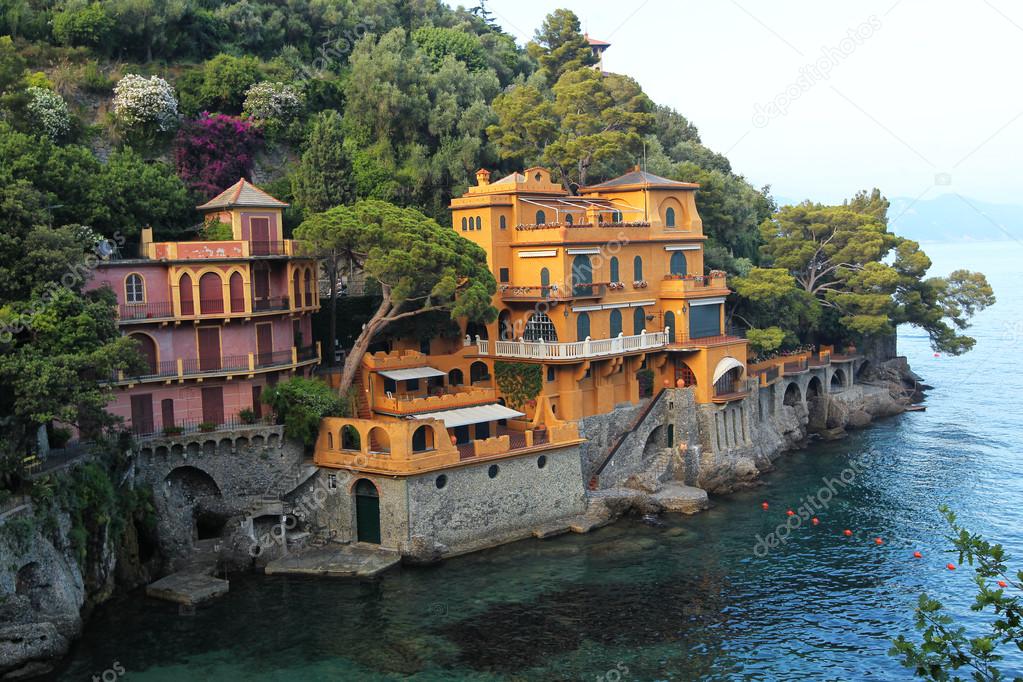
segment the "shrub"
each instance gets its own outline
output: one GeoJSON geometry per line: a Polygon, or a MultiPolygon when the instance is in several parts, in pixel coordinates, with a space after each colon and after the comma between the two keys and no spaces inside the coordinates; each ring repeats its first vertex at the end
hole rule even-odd
{"type": "Polygon", "coordinates": [[[238,413],[239,419],[245,424],[255,424],[259,419],[253,409],[245,408],[238,413]]]}
{"type": "Polygon", "coordinates": [[[343,416],[347,410],[347,401],[339,396],[325,383],[318,380],[295,377],[267,389],[262,395],[262,400],[273,408],[279,423],[283,423],[288,436],[302,441],[307,445],[313,445],[319,432],[320,419],[327,416],[343,416]]]}
{"type": "Polygon", "coordinates": [[[67,428],[54,426],[51,424],[48,428],[48,439],[50,447],[59,449],[65,447],[72,437],[72,431],[67,428]]]}
{"type": "Polygon", "coordinates": [[[251,56],[236,57],[228,54],[219,54],[204,65],[203,72],[203,82],[199,89],[199,98],[201,105],[209,110],[213,110],[236,114],[240,112],[247,90],[262,77],[258,60],[251,56]]]}
{"type": "Polygon", "coordinates": [[[57,141],[65,137],[71,131],[71,116],[67,104],[59,94],[50,90],[40,87],[28,87],[30,98],[27,108],[30,118],[38,129],[52,140],[57,141]]]}
{"type": "Polygon", "coordinates": [[[203,112],[199,118],[184,125],[176,137],[174,155],[178,175],[190,188],[202,197],[211,197],[250,173],[254,156],[260,141],[260,135],[250,122],[231,116],[203,112]]]}
{"type": "Polygon", "coordinates": [[[52,31],[55,39],[62,44],[72,46],[79,46],[100,47],[107,46],[117,23],[104,9],[100,2],[94,2],[90,4],[71,4],[64,10],[55,14],[52,20],[52,31]]]}
{"type": "Polygon", "coordinates": [[[175,436],[179,435],[183,432],[183,428],[179,426],[175,426],[165,426],[163,429],[163,436],[175,436]]]}
{"type": "Polygon", "coordinates": [[[113,79],[106,75],[95,61],[90,61],[83,67],[80,78],[80,86],[86,91],[91,93],[104,95],[109,94],[114,89],[115,83],[113,79]]]}
{"type": "Polygon", "coordinates": [[[198,425],[199,430],[202,432],[207,433],[211,432],[215,430],[217,426],[214,422],[200,422],[198,425]]]}
{"type": "Polygon", "coordinates": [[[266,131],[270,133],[278,132],[299,116],[303,107],[303,99],[301,95],[295,88],[280,82],[263,81],[252,86],[247,90],[243,107],[243,112],[266,131]]]}
{"type": "Polygon", "coordinates": [[[178,106],[173,90],[167,81],[157,76],[147,78],[134,74],[126,74],[114,88],[113,109],[118,122],[130,131],[146,133],[170,131],[178,124],[178,106]]]}
{"type": "Polygon", "coordinates": [[[225,241],[233,239],[233,231],[231,225],[220,221],[215,218],[207,218],[204,222],[200,235],[200,238],[205,241],[225,241]]]}
{"type": "Polygon", "coordinates": [[[785,331],[778,327],[769,327],[761,329],[752,328],[747,331],[747,339],[752,350],[757,354],[768,353],[775,350],[780,347],[785,338],[785,331]]]}

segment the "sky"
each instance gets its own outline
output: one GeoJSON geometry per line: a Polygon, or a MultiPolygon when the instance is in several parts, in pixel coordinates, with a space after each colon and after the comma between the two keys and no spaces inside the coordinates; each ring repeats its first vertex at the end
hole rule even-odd
{"type": "Polygon", "coordinates": [[[559,6],[574,10],[591,36],[613,43],[605,54],[604,70],[634,76],[654,101],[675,108],[698,126],[703,143],[726,156],[756,187],[769,184],[778,199],[837,202],[863,188],[880,187],[887,196],[924,200],[947,192],[996,203],[1022,203],[1023,91],[1017,69],[1023,62],[1023,3],[1004,0],[862,0],[852,3],[793,0],[633,0],[628,2],[604,0],[489,0],[487,5],[500,25],[524,45],[548,13],[559,6]]]}

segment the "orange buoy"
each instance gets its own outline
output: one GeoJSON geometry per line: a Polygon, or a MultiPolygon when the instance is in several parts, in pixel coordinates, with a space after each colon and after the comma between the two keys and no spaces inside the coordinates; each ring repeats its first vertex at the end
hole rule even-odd
{"type": "Polygon", "coordinates": [[[913,557],[918,559],[921,558],[922,558],[922,554],[920,551],[916,551],[913,553],[913,557]]]}
{"type": "Polygon", "coordinates": [[[847,529],[843,531],[844,535],[847,536],[847,537],[852,535],[852,531],[848,529],[847,529]]]}
{"type": "Polygon", "coordinates": [[[956,570],[956,566],[952,563],[948,563],[947,565],[947,569],[952,571],[956,570]]]}
{"type": "Polygon", "coordinates": [[[763,510],[767,510],[769,509],[769,505],[766,501],[761,504],[763,510]]]}
{"type": "Polygon", "coordinates": [[[882,538],[878,537],[876,538],[875,539],[875,543],[878,545],[884,544],[882,538]]]}
{"type": "Polygon", "coordinates": [[[998,581],[997,583],[1000,588],[1005,588],[1007,587],[1007,583],[1004,581],[998,581]]]}
{"type": "Polygon", "coordinates": [[[817,525],[819,524],[819,520],[817,517],[813,517],[812,519],[812,523],[813,525],[817,525]]]}
{"type": "Polygon", "coordinates": [[[791,516],[795,515],[795,512],[792,510],[790,509],[786,511],[787,516],[791,516]]]}

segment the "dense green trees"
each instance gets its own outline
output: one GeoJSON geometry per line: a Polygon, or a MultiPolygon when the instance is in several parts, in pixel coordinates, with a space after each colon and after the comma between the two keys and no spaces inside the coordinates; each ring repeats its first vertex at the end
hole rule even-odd
{"type": "Polygon", "coordinates": [[[392,324],[412,317],[441,312],[453,318],[464,317],[476,322],[489,322],[497,317],[491,301],[497,287],[483,249],[414,209],[402,208],[377,200],[363,200],[351,206],[336,207],[308,218],[297,230],[298,234],[307,236],[337,253],[345,253],[354,259],[356,266],[381,286],[381,299],[374,314],[365,325],[347,357],[342,373],[340,389],[343,395],[349,389],[360,366],[364,354],[374,339],[392,324]]]}

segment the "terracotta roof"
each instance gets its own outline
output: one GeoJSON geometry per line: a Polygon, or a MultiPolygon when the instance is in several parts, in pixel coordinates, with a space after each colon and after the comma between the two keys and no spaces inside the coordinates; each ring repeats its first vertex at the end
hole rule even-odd
{"type": "Polygon", "coordinates": [[[207,210],[237,207],[270,208],[283,208],[289,205],[284,202],[280,201],[253,185],[242,177],[238,182],[231,186],[209,201],[197,207],[198,210],[207,210]]]}
{"type": "Polygon", "coordinates": [[[590,46],[602,47],[607,47],[611,45],[611,43],[592,38],[587,35],[586,34],[586,38],[590,46]]]}
{"type": "Polygon", "coordinates": [[[595,190],[637,185],[650,187],[689,188],[697,188],[699,184],[682,182],[669,179],[646,172],[636,170],[596,185],[587,186],[584,190],[595,190]]]}

